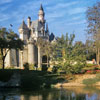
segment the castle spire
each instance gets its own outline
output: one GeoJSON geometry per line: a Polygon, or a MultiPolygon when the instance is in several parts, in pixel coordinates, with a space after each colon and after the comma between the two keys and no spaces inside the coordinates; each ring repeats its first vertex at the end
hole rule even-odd
{"type": "Polygon", "coordinates": [[[21,25],[20,25],[19,29],[27,29],[27,25],[26,25],[24,20],[23,20],[21,25]]]}
{"type": "Polygon", "coordinates": [[[40,6],[40,10],[44,11],[43,8],[42,3],[40,6]]]}
{"type": "Polygon", "coordinates": [[[47,22],[46,24],[46,31],[48,32],[49,31],[48,24],[47,22]]]}
{"type": "Polygon", "coordinates": [[[45,15],[42,4],[40,6],[39,14],[38,12],[39,20],[39,21],[44,22],[44,17],[45,15]]]}

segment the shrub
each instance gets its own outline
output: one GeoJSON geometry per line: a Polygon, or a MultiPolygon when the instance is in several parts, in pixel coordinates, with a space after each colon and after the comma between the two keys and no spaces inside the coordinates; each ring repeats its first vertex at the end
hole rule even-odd
{"type": "Polygon", "coordinates": [[[57,66],[53,66],[52,71],[53,73],[57,73],[58,69],[58,67],[57,66]]]}
{"type": "Polygon", "coordinates": [[[24,69],[27,70],[29,70],[29,63],[25,63],[24,65],[24,69]]]}
{"type": "Polygon", "coordinates": [[[29,66],[29,70],[35,70],[34,64],[30,64],[29,66]]]}
{"type": "Polygon", "coordinates": [[[42,64],[42,71],[47,71],[47,69],[48,69],[46,64],[42,64]]]}
{"type": "Polygon", "coordinates": [[[27,74],[23,74],[21,77],[21,85],[22,89],[28,89],[26,88],[31,89],[37,89],[42,87],[43,83],[43,78],[42,78],[39,76],[34,74],[28,73],[28,76],[27,74]]]}
{"type": "Polygon", "coordinates": [[[100,73],[100,70],[96,70],[96,73],[100,73]]]}
{"type": "Polygon", "coordinates": [[[8,82],[11,78],[13,74],[13,71],[11,70],[5,69],[7,70],[0,70],[0,81],[4,82],[8,82]]]}
{"type": "Polygon", "coordinates": [[[86,64],[86,67],[90,67],[94,66],[94,64],[86,64]]]}

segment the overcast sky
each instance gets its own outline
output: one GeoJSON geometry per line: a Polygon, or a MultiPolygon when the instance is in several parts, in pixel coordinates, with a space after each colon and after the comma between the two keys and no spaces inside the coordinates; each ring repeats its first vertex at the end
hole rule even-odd
{"type": "Polygon", "coordinates": [[[66,34],[66,32],[70,34],[75,33],[76,36],[75,41],[81,41],[85,42],[86,38],[86,30],[85,32],[86,26],[86,18],[85,14],[87,7],[91,6],[97,2],[98,1],[100,1],[100,0],[0,0],[0,26],[4,27],[11,28],[10,25],[11,24],[13,25],[12,29],[17,33],[20,34],[18,33],[18,29],[20,25],[21,24],[23,19],[24,19],[27,24],[27,17],[30,16],[32,20],[34,20],[38,19],[38,12],[40,8],[40,4],[42,3],[45,13],[45,18],[49,25],[49,30],[55,34],[55,36],[61,36],[62,34],[66,34]]]}

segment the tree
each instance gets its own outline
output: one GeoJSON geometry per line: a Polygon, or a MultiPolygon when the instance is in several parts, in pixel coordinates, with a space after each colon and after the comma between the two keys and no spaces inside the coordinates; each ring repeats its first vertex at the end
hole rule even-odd
{"type": "Polygon", "coordinates": [[[98,65],[99,65],[100,57],[100,2],[97,2],[96,4],[91,7],[89,7],[86,13],[88,26],[87,27],[88,34],[92,37],[92,39],[94,42],[96,54],[96,60],[98,65]]]}
{"type": "Polygon", "coordinates": [[[0,48],[2,63],[2,69],[6,68],[5,67],[5,59],[8,53],[11,49],[17,49],[15,50],[19,49],[23,49],[23,45],[24,43],[19,39],[17,34],[14,33],[11,29],[7,30],[6,28],[0,28],[0,48]]]}
{"type": "Polygon", "coordinates": [[[52,45],[49,41],[45,41],[44,50],[45,55],[46,53],[47,59],[47,67],[49,67],[49,59],[52,54],[52,45]]]}
{"type": "Polygon", "coordinates": [[[56,54],[55,52],[55,59],[57,62],[57,66],[60,66],[60,69],[66,71],[68,73],[76,73],[80,72],[84,65],[85,65],[86,61],[86,52],[85,45],[81,42],[80,41],[75,43],[75,44],[73,43],[75,36],[76,35],[72,34],[69,36],[67,33],[66,36],[62,35],[60,39],[59,37],[57,40],[57,44],[55,50],[56,54]]]}
{"type": "Polygon", "coordinates": [[[94,41],[90,40],[86,40],[85,46],[86,50],[86,59],[89,60],[96,59],[96,54],[95,50],[94,41]]]}
{"type": "Polygon", "coordinates": [[[57,42],[55,47],[54,50],[55,54],[54,52],[54,60],[57,61],[57,66],[60,66],[61,69],[65,70],[67,66],[68,67],[70,65],[66,65],[70,63],[70,59],[71,51],[73,47],[73,41],[75,37],[75,35],[73,34],[70,35],[70,38],[66,32],[66,36],[62,35],[62,36],[57,38],[57,42]]]}
{"type": "Polygon", "coordinates": [[[52,51],[52,47],[50,42],[45,40],[41,38],[38,38],[37,43],[38,48],[39,52],[43,52],[47,57],[47,68],[49,65],[49,59],[52,52],[50,51],[52,51]],[[41,50],[40,51],[40,49],[41,49],[41,50]]]}
{"type": "Polygon", "coordinates": [[[38,48],[38,59],[39,63],[38,61],[38,67],[41,67],[41,51],[43,51],[44,47],[44,40],[43,39],[39,37],[36,42],[36,44],[38,48]]]}

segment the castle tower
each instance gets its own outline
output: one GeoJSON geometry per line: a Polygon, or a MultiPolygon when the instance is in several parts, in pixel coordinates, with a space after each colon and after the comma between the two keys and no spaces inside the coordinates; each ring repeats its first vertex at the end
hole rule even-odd
{"type": "Polygon", "coordinates": [[[49,33],[48,23],[46,23],[46,33],[49,33]]]}
{"type": "Polygon", "coordinates": [[[23,40],[27,40],[28,38],[28,33],[29,31],[27,26],[24,21],[23,19],[23,21],[20,27],[19,27],[20,39],[23,40]]]}
{"type": "Polygon", "coordinates": [[[27,25],[30,30],[31,27],[31,17],[28,17],[27,20],[27,25]]]}
{"type": "Polygon", "coordinates": [[[37,53],[35,49],[34,39],[33,41],[32,37],[28,42],[28,62],[29,64],[33,64],[37,63],[36,58],[36,53],[37,53]]]}
{"type": "Polygon", "coordinates": [[[41,22],[45,22],[44,18],[45,14],[41,3],[40,9],[38,14],[39,18],[40,23],[41,22]]]}

